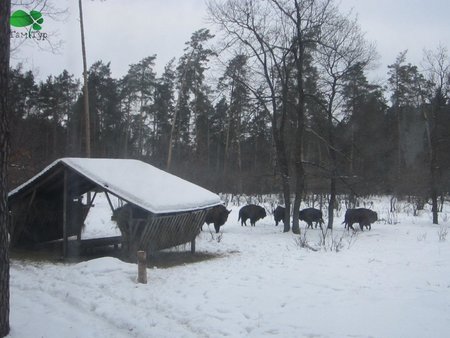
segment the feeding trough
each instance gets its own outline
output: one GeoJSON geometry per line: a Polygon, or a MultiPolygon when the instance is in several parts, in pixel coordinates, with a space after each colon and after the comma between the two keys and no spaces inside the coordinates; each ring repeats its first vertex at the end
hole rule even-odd
{"type": "MultiPolygon", "coordinates": [[[[77,245],[82,246],[81,234],[86,216],[95,199],[96,193],[105,192],[113,212],[113,218],[117,223],[121,232],[121,243],[126,252],[133,258],[137,250],[155,251],[187,243],[194,245],[195,238],[199,233],[208,209],[221,203],[219,196],[203,188],[141,161],[124,159],[62,158],[54,162],[35,176],[9,193],[8,198],[11,214],[11,246],[16,246],[34,244],[51,241],[61,240],[63,244],[63,255],[67,256],[70,236],[77,236],[77,245]],[[121,208],[114,208],[109,195],[117,197],[125,203],[121,208]],[[90,191],[93,195],[92,200],[83,202],[81,197],[90,191]]],[[[102,242],[98,240],[90,243],[102,242]]]]}

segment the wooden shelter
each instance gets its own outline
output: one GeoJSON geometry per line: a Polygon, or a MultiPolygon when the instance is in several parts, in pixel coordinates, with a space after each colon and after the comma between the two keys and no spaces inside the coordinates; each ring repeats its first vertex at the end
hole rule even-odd
{"type": "Polygon", "coordinates": [[[8,200],[12,219],[10,233],[12,247],[60,240],[63,244],[63,256],[67,256],[69,247],[72,242],[79,247],[84,244],[99,245],[122,243],[124,250],[133,258],[137,250],[155,251],[187,243],[195,244],[195,238],[199,233],[208,209],[221,203],[219,196],[194,184],[137,160],[108,159],[64,158],[56,161],[28,181],[9,193],[8,200]],[[105,192],[113,213],[113,218],[117,223],[122,234],[121,238],[81,240],[81,235],[86,217],[98,192],[105,192]],[[110,200],[110,195],[116,196],[126,204],[116,210],[110,200]],[[83,202],[83,195],[90,192],[93,196],[90,201],[83,202]],[[75,242],[68,239],[77,236],[75,242]]]}

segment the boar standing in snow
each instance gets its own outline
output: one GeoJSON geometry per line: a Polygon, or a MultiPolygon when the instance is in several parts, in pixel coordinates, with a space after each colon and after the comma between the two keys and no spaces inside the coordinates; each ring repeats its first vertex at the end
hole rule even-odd
{"type": "Polygon", "coordinates": [[[276,223],[275,225],[278,226],[278,223],[281,221],[283,221],[284,224],[285,210],[285,208],[280,206],[276,206],[278,207],[273,211],[274,219],[276,223]]]}
{"type": "Polygon", "coordinates": [[[225,206],[221,205],[219,205],[214,207],[209,210],[208,211],[205,218],[205,223],[209,224],[213,223],[216,233],[219,233],[220,229],[221,226],[224,225],[227,220],[228,216],[231,211],[232,210],[227,210],[225,206]]]}
{"type": "Polygon", "coordinates": [[[363,208],[359,208],[357,209],[348,209],[346,212],[344,222],[346,228],[354,230],[353,225],[355,223],[359,223],[362,232],[365,225],[371,231],[371,223],[372,223],[378,220],[377,213],[369,209],[363,208]]]}
{"type": "Polygon", "coordinates": [[[238,221],[241,220],[241,226],[245,225],[246,226],[247,226],[246,222],[249,218],[250,220],[251,226],[255,226],[256,221],[265,217],[266,217],[266,212],[264,208],[256,205],[251,204],[245,206],[240,209],[238,221]]]}
{"type": "Polygon", "coordinates": [[[307,223],[307,228],[313,228],[313,222],[315,222],[315,228],[317,228],[318,223],[320,227],[322,230],[322,225],[324,222],[322,217],[323,217],[322,213],[320,210],[313,208],[307,208],[302,210],[299,213],[299,220],[304,221],[307,223]]]}

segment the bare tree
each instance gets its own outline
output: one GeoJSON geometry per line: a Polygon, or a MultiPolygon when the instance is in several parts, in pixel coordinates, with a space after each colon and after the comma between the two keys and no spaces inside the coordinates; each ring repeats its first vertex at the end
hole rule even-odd
{"type": "Polygon", "coordinates": [[[436,51],[424,50],[424,63],[426,75],[428,80],[432,85],[430,111],[424,110],[424,115],[426,123],[426,128],[428,136],[429,165],[430,173],[430,195],[432,203],[433,224],[438,224],[438,198],[441,193],[440,191],[441,165],[439,157],[440,149],[443,142],[444,133],[442,132],[442,128],[445,124],[441,123],[441,117],[445,110],[445,106],[449,98],[450,88],[450,61],[447,49],[439,45],[436,51]]]}
{"type": "Polygon", "coordinates": [[[351,71],[354,66],[359,65],[364,69],[371,63],[376,55],[373,45],[367,43],[357,23],[356,19],[341,15],[337,10],[333,10],[322,27],[322,35],[320,40],[317,45],[315,60],[320,73],[319,88],[321,92],[321,97],[325,98],[325,103],[321,105],[327,116],[327,144],[330,162],[329,174],[330,176],[330,197],[328,209],[328,228],[332,228],[334,216],[334,208],[336,200],[338,172],[337,165],[337,160],[338,150],[336,146],[334,127],[335,123],[339,120],[338,116],[342,105],[342,90],[346,75],[351,71]]]}
{"type": "MultiPolygon", "coordinates": [[[[285,225],[289,221],[290,201],[290,185],[294,186],[295,197],[293,209],[293,232],[300,233],[298,214],[305,185],[305,173],[303,165],[303,137],[306,105],[305,104],[305,69],[307,56],[319,57],[334,50],[334,58],[341,63],[339,53],[344,52],[348,55],[340,57],[350,64],[357,58],[357,47],[350,44],[350,39],[357,37],[356,45],[362,40],[352,31],[353,26],[344,20],[338,21],[339,15],[333,0],[249,0],[243,1],[229,0],[219,4],[218,1],[209,1],[209,11],[212,18],[226,33],[230,44],[238,44],[241,48],[245,48],[258,67],[254,71],[262,76],[266,86],[267,109],[271,112],[272,132],[276,150],[278,165],[282,179],[286,206],[285,225]],[[289,93],[295,93],[295,114],[288,114],[289,93]],[[286,146],[293,137],[293,158],[291,163],[286,146]],[[287,123],[294,127],[287,136],[287,123]],[[290,175],[290,164],[293,165],[295,175],[290,175]],[[322,52],[314,53],[318,48],[322,48],[322,52]]],[[[332,92],[331,103],[326,109],[331,112],[334,107],[334,96],[332,92]]],[[[335,64],[327,65],[334,68],[335,64]]],[[[289,231],[289,226],[284,231],[289,231]]]]}
{"type": "Polygon", "coordinates": [[[297,95],[296,113],[293,121],[296,127],[294,131],[295,135],[295,151],[294,155],[295,179],[295,196],[293,210],[293,232],[299,233],[299,220],[298,215],[303,194],[305,187],[305,172],[303,164],[303,137],[305,125],[306,102],[305,83],[305,73],[306,59],[307,55],[313,54],[317,47],[324,43],[324,31],[323,27],[330,21],[334,13],[337,13],[337,9],[334,5],[333,0],[310,0],[306,1],[290,0],[270,0],[276,7],[288,20],[292,27],[292,38],[293,43],[289,51],[291,56],[294,61],[295,77],[295,91],[297,95]]]}
{"type": "Polygon", "coordinates": [[[254,73],[259,75],[265,85],[265,91],[260,91],[255,88],[249,88],[252,93],[257,96],[258,100],[264,104],[266,111],[271,112],[272,134],[275,145],[278,165],[282,182],[286,210],[285,214],[284,227],[285,232],[290,231],[290,184],[289,163],[286,149],[284,133],[287,121],[286,107],[280,104],[280,92],[283,97],[287,91],[288,76],[287,59],[293,43],[290,35],[286,35],[288,28],[285,16],[275,12],[273,6],[268,1],[232,0],[221,2],[212,0],[207,4],[211,20],[219,26],[225,33],[228,45],[236,45],[247,53],[248,57],[254,61],[254,73]]]}
{"type": "Polygon", "coordinates": [[[3,337],[7,335],[10,329],[9,322],[9,312],[10,308],[9,295],[9,241],[8,237],[9,223],[9,215],[7,203],[7,194],[8,190],[7,183],[7,170],[9,147],[8,124],[8,99],[7,95],[8,91],[10,44],[10,8],[11,4],[10,0],[5,0],[0,7],[0,104],[0,336],[3,337]]]}

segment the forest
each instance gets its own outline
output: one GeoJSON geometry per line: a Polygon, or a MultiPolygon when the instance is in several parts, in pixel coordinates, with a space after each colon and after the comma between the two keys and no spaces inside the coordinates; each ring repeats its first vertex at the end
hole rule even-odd
{"type": "Polygon", "coordinates": [[[22,183],[58,157],[86,157],[86,143],[90,144],[92,157],[125,158],[139,159],[217,192],[240,194],[278,193],[286,200],[295,195],[293,210],[297,210],[303,198],[310,193],[327,195],[332,209],[336,194],[347,194],[352,197],[380,194],[410,196],[422,204],[430,200],[437,211],[437,202],[450,192],[450,60],[447,49],[441,46],[424,52],[425,67],[409,63],[407,51],[401,51],[387,68],[385,84],[372,83],[367,76],[376,58],[376,48],[366,41],[355,18],[341,13],[333,1],[230,1],[209,1],[208,16],[217,29],[216,35],[206,28],[193,32],[182,56],[167,63],[159,76],[156,71],[157,55],[150,55],[140,60],[131,60],[127,75],[113,79],[109,60],[98,60],[88,67],[88,83],[90,124],[85,126],[83,79],[64,71],[37,82],[33,71],[25,71],[20,64],[10,68],[9,97],[9,117],[11,148],[8,174],[11,189],[22,183]],[[91,139],[85,140],[88,129],[91,139]]]}

